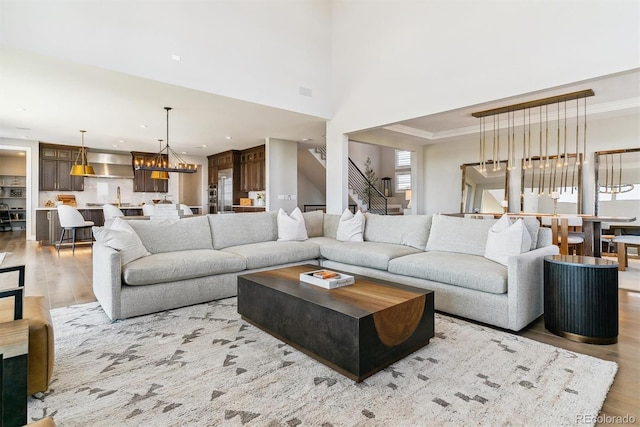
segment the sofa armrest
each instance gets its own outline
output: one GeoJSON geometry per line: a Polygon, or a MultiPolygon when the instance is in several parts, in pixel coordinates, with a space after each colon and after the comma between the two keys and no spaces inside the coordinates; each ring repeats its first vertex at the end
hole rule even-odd
{"type": "Polygon", "coordinates": [[[105,312],[111,320],[116,320],[120,318],[121,314],[121,257],[119,252],[111,248],[95,243],[93,246],[93,290],[95,295],[105,312]]]}
{"type": "Polygon", "coordinates": [[[509,329],[519,331],[541,315],[544,311],[543,295],[544,257],[548,255],[555,255],[559,253],[559,248],[553,244],[515,256],[510,257],[508,261],[508,293],[509,329]]]}

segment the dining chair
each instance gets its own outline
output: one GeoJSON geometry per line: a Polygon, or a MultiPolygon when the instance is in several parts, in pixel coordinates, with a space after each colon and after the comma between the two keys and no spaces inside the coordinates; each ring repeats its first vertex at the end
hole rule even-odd
{"type": "Polygon", "coordinates": [[[192,210],[185,204],[180,204],[180,210],[182,214],[182,215],[189,216],[187,215],[192,215],[194,214],[192,210]]]}
{"type": "Polygon", "coordinates": [[[582,218],[575,216],[543,216],[540,223],[544,226],[551,227],[552,231],[552,242],[560,247],[560,254],[565,255],[569,255],[569,247],[573,251],[571,252],[581,256],[584,252],[584,235],[582,232],[582,218]]]}
{"type": "Polygon", "coordinates": [[[67,205],[59,205],[57,209],[59,221],[62,228],[62,231],[60,239],[56,244],[57,253],[59,253],[66,232],[69,231],[72,237],[67,237],[67,240],[71,240],[73,255],[75,252],[76,230],[79,229],[92,227],[95,223],[92,221],[86,221],[80,212],[74,207],[67,205]]]}
{"type": "Polygon", "coordinates": [[[617,255],[618,259],[618,271],[625,271],[628,266],[628,257],[627,250],[629,246],[632,246],[640,248],[640,236],[636,235],[630,235],[621,235],[614,237],[612,241],[616,244],[617,255]]]}

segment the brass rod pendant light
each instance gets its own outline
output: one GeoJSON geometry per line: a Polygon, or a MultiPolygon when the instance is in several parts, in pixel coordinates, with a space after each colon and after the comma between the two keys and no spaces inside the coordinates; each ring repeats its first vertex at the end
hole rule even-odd
{"type": "Polygon", "coordinates": [[[82,142],[81,148],[76,157],[75,162],[71,169],[70,174],[72,176],[86,176],[95,175],[94,168],[88,164],[86,152],[84,145],[84,135],[86,132],[86,130],[80,130],[81,134],[82,142]]]}

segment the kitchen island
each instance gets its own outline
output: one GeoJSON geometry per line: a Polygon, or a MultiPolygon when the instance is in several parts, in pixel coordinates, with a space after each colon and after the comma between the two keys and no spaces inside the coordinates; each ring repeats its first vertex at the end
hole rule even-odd
{"type": "MultiPolygon", "coordinates": [[[[36,239],[43,245],[54,245],[59,238],[62,232],[59,221],[56,207],[40,207],[36,209],[36,239]]],[[[93,221],[96,226],[104,226],[104,216],[101,204],[88,204],[86,205],[77,207],[78,211],[82,214],[85,220],[93,221]]],[[[121,209],[125,216],[142,216],[142,206],[136,205],[122,205],[121,209]]],[[[90,240],[92,236],[91,228],[77,229],[76,240],[90,240]]],[[[200,206],[189,206],[195,214],[200,213],[203,208],[200,206]]]]}

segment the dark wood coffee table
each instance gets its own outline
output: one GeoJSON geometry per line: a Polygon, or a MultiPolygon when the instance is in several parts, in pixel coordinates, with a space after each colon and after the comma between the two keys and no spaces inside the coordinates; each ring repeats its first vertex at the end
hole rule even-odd
{"type": "Polygon", "coordinates": [[[430,338],[434,336],[434,292],[355,274],[356,284],[329,290],[299,281],[299,273],[317,270],[319,266],[303,265],[248,274],[238,276],[238,312],[243,319],[357,382],[362,380],[429,343],[430,338]]]}

